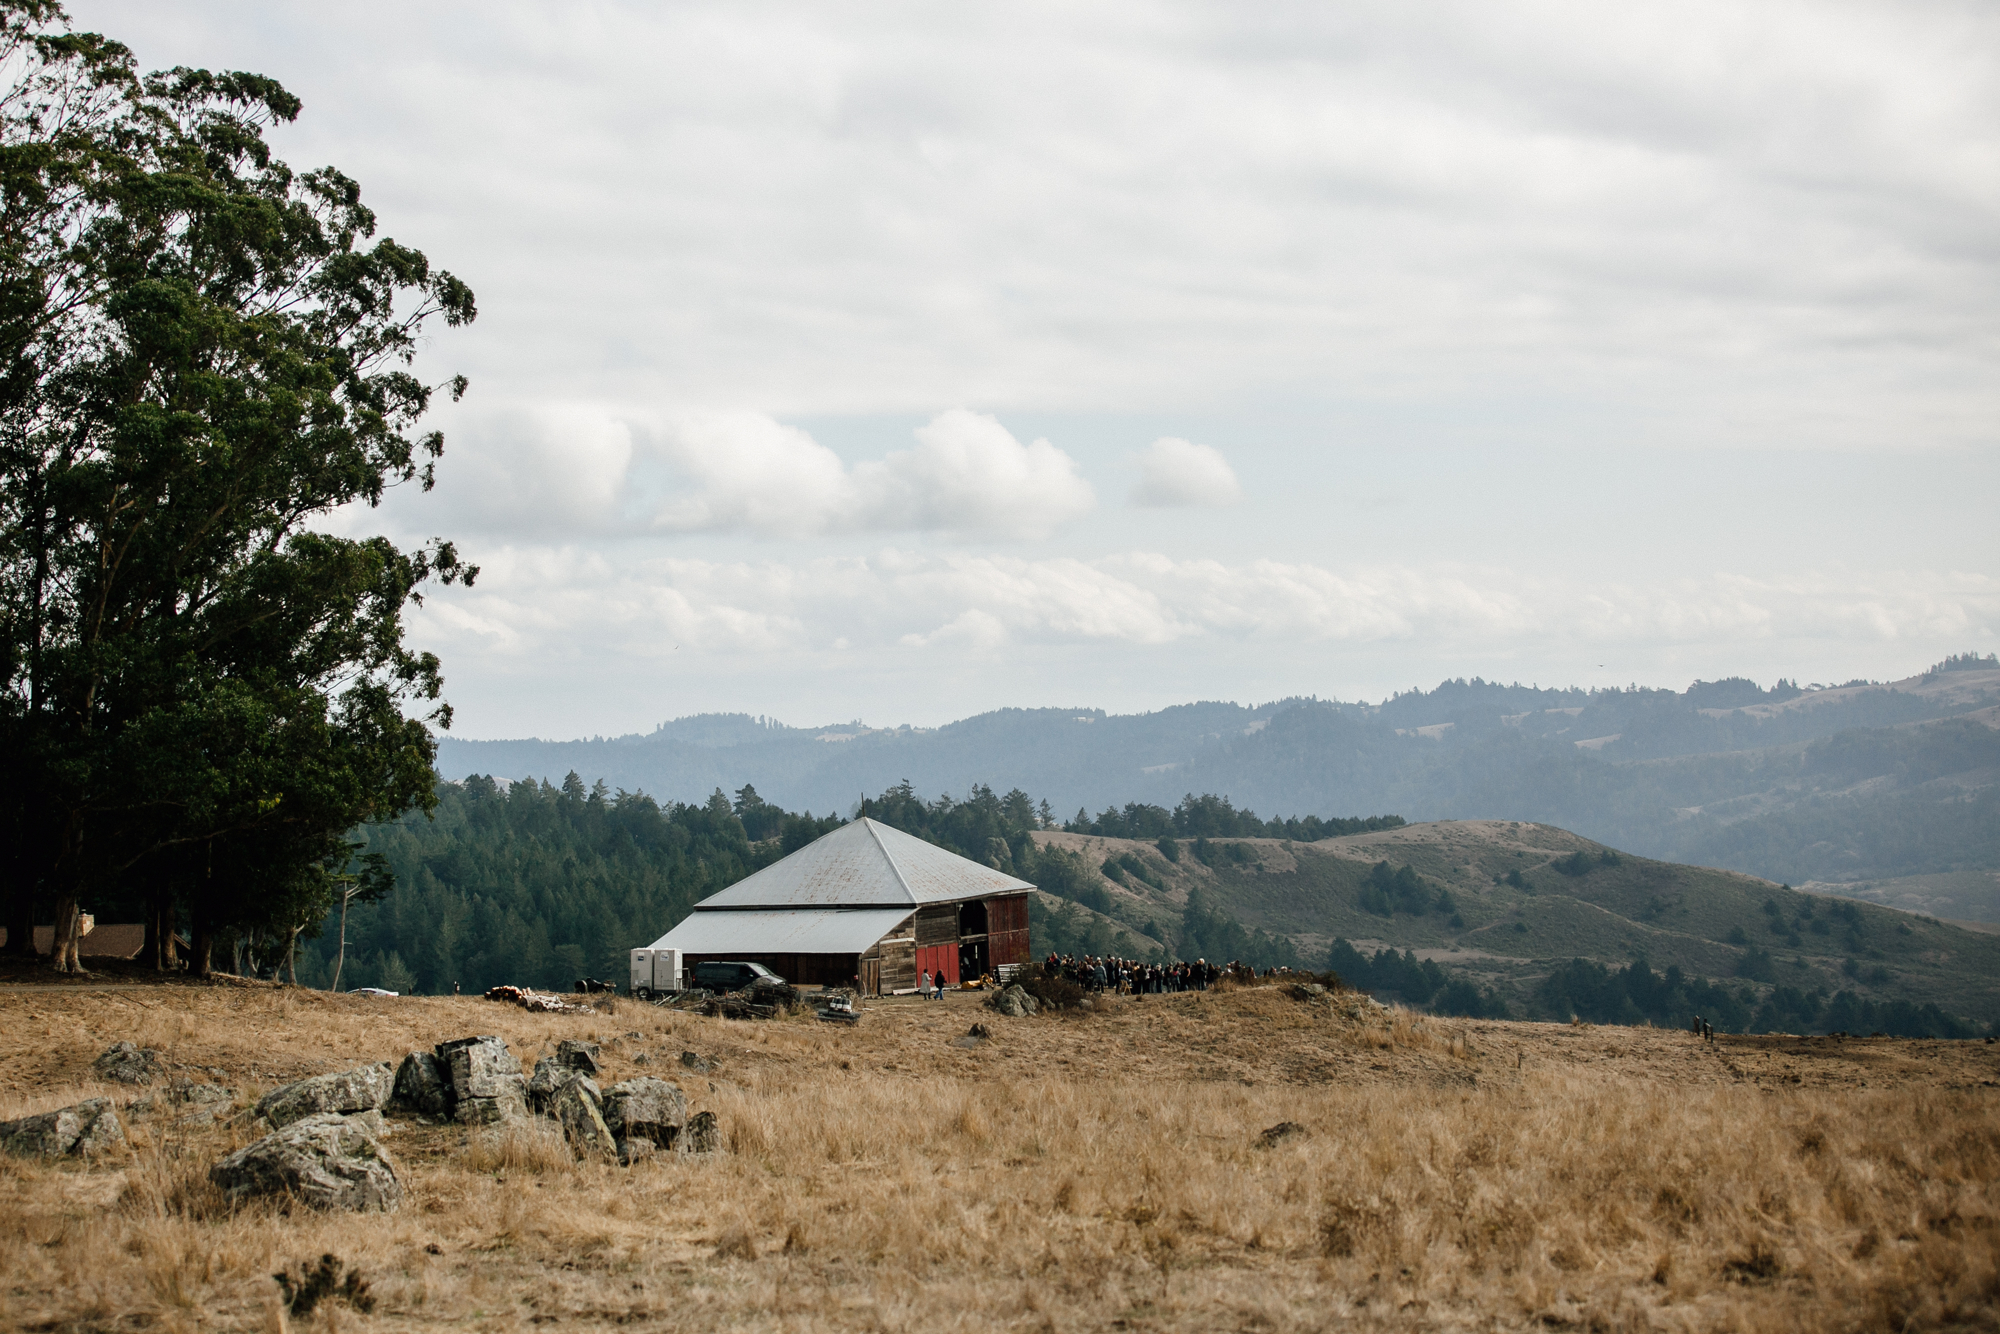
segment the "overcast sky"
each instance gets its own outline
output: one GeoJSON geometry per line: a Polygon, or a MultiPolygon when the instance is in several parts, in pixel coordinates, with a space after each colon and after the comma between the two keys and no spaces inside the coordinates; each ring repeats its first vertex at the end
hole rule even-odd
{"type": "Polygon", "coordinates": [[[465,737],[616,735],[695,711],[751,711],[793,722],[937,723],[1006,704],[1144,709],[1194,699],[1367,698],[1457,675],[1577,685],[1903,676],[1952,651],[2000,648],[2000,10],[1990,4],[936,5],[74,2],[72,16],[134,45],[143,64],[250,68],[284,81],[306,108],[275,140],[294,167],[335,164],[357,178],[389,234],[465,278],[479,295],[478,323],[432,340],[424,369],[472,377],[466,403],[437,415],[449,442],[436,491],[333,520],[343,531],[452,536],[485,570],[474,590],[433,596],[414,636],[441,654],[465,737]]]}

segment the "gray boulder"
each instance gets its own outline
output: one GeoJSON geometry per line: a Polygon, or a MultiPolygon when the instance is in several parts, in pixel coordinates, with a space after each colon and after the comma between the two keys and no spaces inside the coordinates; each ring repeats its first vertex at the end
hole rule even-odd
{"type": "Polygon", "coordinates": [[[125,1144],[123,1126],[109,1098],[94,1098],[62,1109],[0,1124],[0,1151],[18,1157],[90,1156],[125,1144]]]}
{"type": "Polygon", "coordinates": [[[601,1094],[595,1082],[586,1076],[576,1076],[561,1086],[551,1105],[551,1113],[562,1126],[566,1137],[580,1157],[610,1160],[617,1158],[618,1146],[601,1113],[601,1094]]]}
{"type": "Polygon", "coordinates": [[[267,1094],[256,1105],[256,1113],[278,1128],[321,1113],[347,1113],[376,1110],[388,1102],[394,1088],[394,1071],[387,1061],[338,1073],[315,1076],[286,1085],[267,1094]]]}
{"type": "Polygon", "coordinates": [[[446,1073],[456,1120],[469,1124],[492,1124],[527,1117],[526,1087],[518,1061],[498,1036],[484,1036],[441,1043],[435,1055],[446,1073]]]}
{"type": "Polygon", "coordinates": [[[703,1110],[690,1118],[684,1132],[679,1136],[678,1145],[681,1152],[692,1154],[711,1154],[720,1150],[720,1138],[718,1122],[713,1112],[703,1110]]]}
{"type": "Polygon", "coordinates": [[[153,1049],[142,1049],[127,1041],[121,1041],[106,1050],[94,1061],[94,1069],[101,1078],[114,1082],[136,1085],[150,1083],[162,1070],[158,1052],[153,1049]]]}
{"type": "Polygon", "coordinates": [[[390,1106],[417,1113],[433,1116],[448,1116],[453,1108],[446,1073],[433,1052],[411,1051],[405,1057],[396,1072],[390,1106]]]}
{"type": "Polygon", "coordinates": [[[380,1114],[351,1116],[328,1112],[305,1117],[220,1160],[210,1169],[210,1180],[235,1200],[257,1195],[292,1194],[315,1208],[364,1212],[391,1212],[398,1208],[405,1192],[393,1160],[379,1142],[380,1114]]]}
{"type": "Polygon", "coordinates": [[[559,1042],[555,1058],[556,1062],[565,1068],[590,1076],[596,1076],[601,1071],[601,1049],[598,1043],[567,1039],[559,1042]]]}
{"type": "Polygon", "coordinates": [[[583,1076],[576,1071],[564,1066],[556,1058],[544,1057],[537,1061],[534,1071],[525,1088],[526,1098],[531,1109],[537,1113],[549,1114],[556,1094],[570,1081],[583,1076]]]}
{"type": "Polygon", "coordinates": [[[645,1140],[660,1148],[672,1148],[678,1135],[688,1122],[685,1096],[676,1085],[654,1077],[638,1077],[611,1086],[603,1091],[602,1116],[612,1135],[620,1141],[645,1140]]]}
{"type": "Polygon", "coordinates": [[[1036,1014],[1039,1007],[1036,999],[1016,983],[996,992],[988,1003],[1000,1014],[1014,1018],[1028,1017],[1036,1014]]]}
{"type": "Polygon", "coordinates": [[[655,1157],[660,1150],[651,1140],[641,1139],[618,1140],[618,1161],[621,1166],[630,1167],[638,1163],[655,1157]]]}

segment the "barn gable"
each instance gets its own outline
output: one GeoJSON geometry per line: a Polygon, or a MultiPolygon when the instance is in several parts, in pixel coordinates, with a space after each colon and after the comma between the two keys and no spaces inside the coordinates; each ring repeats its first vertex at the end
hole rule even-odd
{"type": "Polygon", "coordinates": [[[969,860],[865,816],[835,830],[797,852],[700,902],[696,912],[758,908],[859,907],[911,907],[1034,890],[1031,884],[969,860]]]}
{"type": "Polygon", "coordinates": [[[924,972],[953,982],[1025,963],[1030,955],[1026,900],[1034,885],[964,858],[864,816],[697,904],[693,913],[648,948],[653,951],[679,951],[687,963],[722,959],[763,963],[794,983],[856,985],[866,994],[913,990],[924,972]]]}

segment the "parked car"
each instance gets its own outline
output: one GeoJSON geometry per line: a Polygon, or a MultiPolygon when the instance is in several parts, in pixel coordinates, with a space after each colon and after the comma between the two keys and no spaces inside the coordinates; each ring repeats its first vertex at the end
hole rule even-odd
{"type": "Polygon", "coordinates": [[[694,988],[717,992],[734,992],[764,984],[780,986],[785,985],[784,980],[763,965],[750,962],[713,961],[693,964],[691,971],[691,984],[694,988]]]}
{"type": "Polygon", "coordinates": [[[350,994],[378,997],[396,997],[400,994],[395,991],[369,986],[351,988],[350,994]]]}

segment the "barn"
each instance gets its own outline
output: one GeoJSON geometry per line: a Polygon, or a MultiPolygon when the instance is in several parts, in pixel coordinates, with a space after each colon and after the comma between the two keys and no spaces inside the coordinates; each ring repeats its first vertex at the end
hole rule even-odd
{"type": "Polygon", "coordinates": [[[697,904],[691,915],[649,947],[651,951],[679,950],[682,967],[714,960],[757,962],[796,985],[856,986],[865,996],[914,991],[920,972],[942,973],[949,984],[1025,963],[1030,957],[1027,900],[1035,886],[863,816],[697,904]]]}

